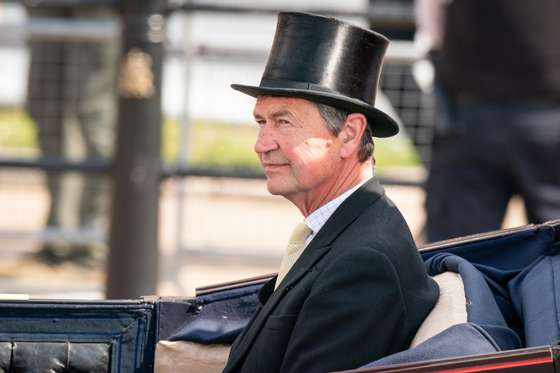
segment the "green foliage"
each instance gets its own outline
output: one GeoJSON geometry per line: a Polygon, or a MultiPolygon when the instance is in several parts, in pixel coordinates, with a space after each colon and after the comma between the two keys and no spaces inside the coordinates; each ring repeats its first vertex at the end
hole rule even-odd
{"type": "Polygon", "coordinates": [[[0,109],[0,147],[3,153],[32,153],[34,154],[38,152],[37,137],[37,131],[31,119],[21,111],[17,109],[0,109]]]}
{"type": "MultiPolygon", "coordinates": [[[[188,159],[193,165],[202,166],[215,166],[258,167],[258,161],[252,149],[256,136],[256,126],[233,125],[217,122],[210,122],[196,119],[192,125],[188,134],[189,143],[188,152],[188,159]]],[[[164,159],[168,162],[176,162],[178,158],[180,139],[180,133],[178,121],[168,120],[164,123],[163,142],[164,159]]]]}
{"type": "Polygon", "coordinates": [[[374,154],[378,167],[381,168],[395,166],[415,166],[419,164],[418,156],[409,140],[404,135],[399,135],[392,138],[375,140],[375,150],[374,154]]]}

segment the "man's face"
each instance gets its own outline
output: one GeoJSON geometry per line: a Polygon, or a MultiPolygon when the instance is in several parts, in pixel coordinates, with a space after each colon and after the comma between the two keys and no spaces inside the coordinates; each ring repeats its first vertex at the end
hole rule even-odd
{"type": "Polygon", "coordinates": [[[293,202],[300,201],[308,202],[313,199],[320,199],[328,194],[335,184],[339,161],[340,139],[329,132],[316,106],[305,99],[265,96],[260,96],[257,100],[254,110],[255,119],[259,126],[258,138],[255,144],[255,150],[258,155],[267,178],[267,186],[270,193],[284,196],[293,202]]]}

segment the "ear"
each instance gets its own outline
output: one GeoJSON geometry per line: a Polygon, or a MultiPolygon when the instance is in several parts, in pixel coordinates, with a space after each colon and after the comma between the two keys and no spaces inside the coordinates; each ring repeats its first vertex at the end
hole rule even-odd
{"type": "Polygon", "coordinates": [[[342,144],[340,151],[340,156],[343,158],[349,158],[355,154],[357,154],[359,150],[362,136],[365,131],[367,124],[367,119],[362,113],[350,113],[347,117],[342,129],[339,134],[342,144]]]}

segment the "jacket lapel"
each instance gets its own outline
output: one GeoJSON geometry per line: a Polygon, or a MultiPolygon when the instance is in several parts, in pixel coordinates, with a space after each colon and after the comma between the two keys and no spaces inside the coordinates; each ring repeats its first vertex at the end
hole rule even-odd
{"type": "Polygon", "coordinates": [[[285,280],[290,276],[289,286],[286,280],[274,291],[275,278],[264,285],[258,297],[264,304],[252,322],[247,327],[237,346],[232,351],[233,355],[228,363],[227,368],[224,372],[232,371],[242,360],[252,345],[267,319],[269,315],[276,307],[276,306],[286,292],[289,291],[291,284],[297,281],[306,273],[306,269],[317,261],[327,252],[330,247],[326,246],[320,248],[316,248],[311,255],[306,255],[306,263],[301,263],[299,259],[286,276],[285,280]]]}
{"type": "Polygon", "coordinates": [[[374,177],[346,199],[329,219],[318,233],[305,249],[300,257],[286,275],[281,285],[273,292],[276,277],[264,285],[258,297],[263,305],[253,321],[246,330],[239,344],[235,349],[225,372],[230,371],[239,363],[248,351],[269,316],[283,296],[287,292],[329,251],[334,240],[355,220],[362,214],[364,210],[384,194],[384,190],[374,177]]]}

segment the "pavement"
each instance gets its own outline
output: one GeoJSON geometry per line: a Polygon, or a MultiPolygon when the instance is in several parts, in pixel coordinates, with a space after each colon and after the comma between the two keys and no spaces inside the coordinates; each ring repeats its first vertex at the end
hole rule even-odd
{"type": "MultiPolygon", "coordinates": [[[[302,218],[296,208],[283,198],[269,195],[262,180],[188,178],[183,181],[169,180],[163,183],[160,210],[160,280],[157,293],[172,296],[192,296],[197,287],[275,272],[278,267],[286,240],[292,228],[302,218]]],[[[48,205],[48,196],[42,174],[31,171],[1,171],[0,176],[0,288],[2,293],[26,294],[33,298],[102,299],[105,277],[103,267],[88,269],[71,265],[49,267],[30,260],[30,255],[38,249],[45,234],[41,234],[48,205]]],[[[424,193],[420,188],[407,186],[386,186],[387,194],[398,206],[418,243],[422,243],[423,209],[424,193]]],[[[517,200],[512,201],[503,227],[524,225],[522,204],[517,200]]],[[[419,170],[399,170],[403,177],[419,177],[419,170]]],[[[103,234],[99,233],[97,239],[103,239],[103,234]]]]}

